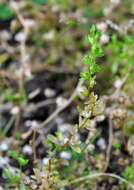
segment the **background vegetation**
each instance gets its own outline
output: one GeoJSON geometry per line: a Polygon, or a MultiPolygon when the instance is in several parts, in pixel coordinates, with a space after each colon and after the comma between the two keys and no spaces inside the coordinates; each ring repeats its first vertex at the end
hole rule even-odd
{"type": "Polygon", "coordinates": [[[75,1],[71,0],[28,0],[12,1],[0,0],[0,190],[102,190],[117,190],[134,189],[134,87],[134,5],[133,0],[79,0],[75,1]]]}

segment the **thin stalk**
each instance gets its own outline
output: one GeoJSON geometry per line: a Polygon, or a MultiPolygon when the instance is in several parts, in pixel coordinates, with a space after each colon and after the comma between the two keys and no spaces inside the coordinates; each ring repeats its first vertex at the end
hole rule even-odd
{"type": "Polygon", "coordinates": [[[63,187],[68,186],[82,182],[87,180],[96,178],[101,177],[111,177],[117,179],[122,182],[126,184],[133,190],[134,190],[134,184],[131,183],[122,177],[115,174],[109,173],[96,173],[82,177],[76,179],[71,181],[67,181],[62,184],[58,187],[58,189],[63,187]]]}

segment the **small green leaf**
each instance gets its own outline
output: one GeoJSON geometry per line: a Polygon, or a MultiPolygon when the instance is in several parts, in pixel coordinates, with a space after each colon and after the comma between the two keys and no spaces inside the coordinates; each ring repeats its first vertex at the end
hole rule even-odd
{"type": "Polygon", "coordinates": [[[9,7],[9,6],[3,3],[0,3],[0,19],[3,19],[4,20],[12,18],[14,15],[14,14],[10,8],[9,7]]]}
{"type": "Polygon", "coordinates": [[[18,157],[17,160],[20,166],[23,167],[27,165],[28,161],[28,160],[21,157],[18,157]]]}
{"type": "Polygon", "coordinates": [[[16,151],[10,151],[9,150],[8,155],[18,162],[20,166],[20,167],[24,167],[26,164],[27,166],[28,160],[23,158],[23,156],[17,154],[16,151]]]}
{"type": "Polygon", "coordinates": [[[8,154],[9,156],[16,160],[18,157],[18,153],[17,155],[16,151],[9,151],[8,154]]]}
{"type": "Polygon", "coordinates": [[[7,179],[7,183],[14,186],[14,185],[17,186],[19,185],[21,178],[22,177],[18,174],[17,176],[17,174],[13,175],[15,174],[11,172],[8,168],[4,168],[3,175],[3,177],[7,179]]]}
{"type": "Polygon", "coordinates": [[[94,43],[94,40],[92,36],[88,35],[87,38],[89,43],[92,44],[94,43]]]}
{"type": "Polygon", "coordinates": [[[39,5],[44,4],[48,3],[47,2],[47,0],[32,0],[32,2],[39,5]]]}

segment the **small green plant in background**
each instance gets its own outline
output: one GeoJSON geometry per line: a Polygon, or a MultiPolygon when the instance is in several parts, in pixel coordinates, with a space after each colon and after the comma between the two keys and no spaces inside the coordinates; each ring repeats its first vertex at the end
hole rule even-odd
{"type": "Polygon", "coordinates": [[[4,168],[3,177],[6,179],[9,186],[17,186],[18,187],[21,181],[21,176],[18,172],[18,174],[14,174],[9,168],[4,168]]]}
{"type": "Polygon", "coordinates": [[[14,15],[14,14],[10,8],[9,7],[9,6],[3,3],[0,3],[0,19],[4,20],[9,19],[11,19],[14,15]]]}
{"type": "Polygon", "coordinates": [[[8,153],[10,157],[11,157],[18,162],[18,163],[20,167],[21,168],[27,165],[28,164],[28,160],[23,157],[22,155],[18,155],[16,151],[9,151],[9,153],[8,153]]]}
{"type": "Polygon", "coordinates": [[[132,164],[126,167],[126,168],[123,173],[123,175],[128,181],[133,182],[134,182],[134,162],[132,162],[132,164]]]}
{"type": "Polygon", "coordinates": [[[32,2],[38,5],[46,4],[47,2],[47,0],[32,0],[32,2]]]}
{"type": "MultiPolygon", "coordinates": [[[[130,68],[134,65],[133,61],[134,59],[134,55],[133,50],[134,46],[133,42],[134,38],[132,35],[127,35],[122,37],[124,38],[121,40],[118,39],[117,35],[113,34],[111,38],[111,41],[106,47],[107,50],[110,51],[111,55],[109,56],[108,57],[108,63],[110,63],[110,68],[113,74],[120,74],[122,76],[128,72],[129,72],[130,68]]],[[[132,75],[133,73],[131,72],[130,74],[132,75]]]]}
{"type": "Polygon", "coordinates": [[[20,169],[19,168],[16,172],[12,170],[13,169],[6,167],[8,168],[4,168],[3,176],[7,181],[8,186],[19,187],[21,188],[19,189],[24,189],[26,190],[25,185],[23,183],[22,179],[23,175],[22,168],[27,165],[28,161],[29,160],[25,159],[22,155],[17,154],[17,152],[15,151],[10,151],[9,150],[8,155],[16,161],[18,162],[20,169]]]}

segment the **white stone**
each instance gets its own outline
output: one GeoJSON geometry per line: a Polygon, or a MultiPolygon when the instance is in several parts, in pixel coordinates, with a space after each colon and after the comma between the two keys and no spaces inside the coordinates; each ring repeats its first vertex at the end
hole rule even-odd
{"type": "Polygon", "coordinates": [[[36,129],[38,126],[38,124],[36,120],[33,120],[31,124],[31,128],[34,129],[36,129]]]}
{"type": "Polygon", "coordinates": [[[56,103],[58,107],[60,107],[64,106],[67,102],[67,99],[64,98],[60,96],[58,98],[57,96],[56,103]]]}
{"type": "Polygon", "coordinates": [[[110,38],[109,37],[107,34],[102,34],[100,38],[100,42],[101,44],[105,44],[108,43],[110,38]]]}
{"type": "Polygon", "coordinates": [[[18,106],[14,106],[11,110],[11,114],[13,115],[17,115],[19,112],[19,107],[18,106]]]}
{"type": "Polygon", "coordinates": [[[100,138],[97,142],[97,144],[101,150],[105,150],[106,148],[106,143],[104,139],[102,138],[100,138]]]}
{"type": "Polygon", "coordinates": [[[44,91],[45,96],[49,98],[54,97],[56,93],[55,90],[54,90],[50,88],[46,88],[44,91]]]}
{"type": "Polygon", "coordinates": [[[7,166],[7,161],[4,157],[0,157],[0,168],[3,168],[6,164],[7,166]]]}
{"type": "Polygon", "coordinates": [[[42,163],[45,165],[47,165],[50,159],[51,158],[46,158],[48,157],[42,159],[42,163]]]}
{"type": "Polygon", "coordinates": [[[60,158],[67,160],[70,160],[72,156],[70,152],[64,151],[60,153],[60,158]]]}
{"type": "Polygon", "coordinates": [[[106,22],[100,22],[96,24],[97,29],[103,32],[105,32],[107,28],[107,26],[106,22]]]}
{"type": "Polygon", "coordinates": [[[4,152],[3,151],[5,152],[6,150],[7,152],[8,148],[9,148],[7,143],[3,142],[0,144],[0,151],[4,152]]]}
{"type": "Polygon", "coordinates": [[[22,150],[23,153],[27,155],[32,155],[32,147],[29,145],[25,145],[22,150]]]}
{"type": "Polygon", "coordinates": [[[26,39],[26,34],[24,32],[20,32],[15,35],[15,40],[19,42],[24,42],[26,39]]]}
{"type": "Polygon", "coordinates": [[[116,80],[114,84],[115,88],[120,88],[122,86],[122,82],[119,78],[118,80],[116,80]]]}

